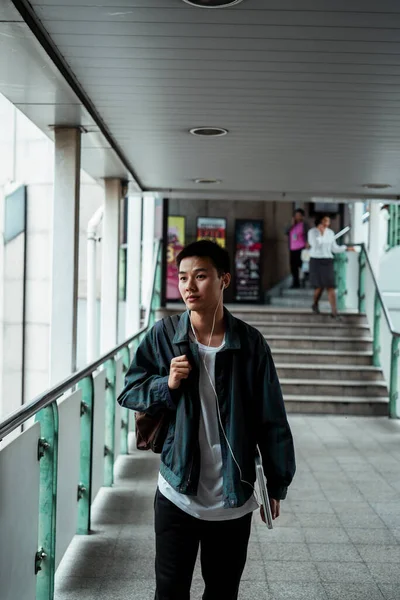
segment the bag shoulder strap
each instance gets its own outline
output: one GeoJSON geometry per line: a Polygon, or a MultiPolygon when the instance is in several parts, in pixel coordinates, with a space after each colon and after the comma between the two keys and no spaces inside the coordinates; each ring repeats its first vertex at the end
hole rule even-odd
{"type": "Polygon", "coordinates": [[[164,328],[170,342],[172,343],[178,327],[180,319],[180,315],[172,315],[162,320],[162,325],[164,328]]]}

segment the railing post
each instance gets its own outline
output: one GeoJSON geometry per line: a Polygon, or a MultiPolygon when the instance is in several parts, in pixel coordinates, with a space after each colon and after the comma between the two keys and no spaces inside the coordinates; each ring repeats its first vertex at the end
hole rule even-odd
{"type": "Polygon", "coordinates": [[[337,254],[335,258],[336,275],[337,293],[337,297],[338,311],[343,312],[346,308],[347,282],[346,283],[347,267],[348,257],[344,254],[337,254]]]}
{"type": "Polygon", "coordinates": [[[359,313],[364,314],[366,309],[365,302],[365,283],[366,263],[366,259],[365,250],[363,246],[361,252],[359,256],[359,276],[358,307],[359,313]]]}
{"type": "Polygon", "coordinates": [[[392,339],[391,354],[390,382],[389,397],[389,418],[400,418],[400,409],[398,401],[399,393],[399,365],[400,343],[400,337],[393,335],[392,339]]]}
{"type": "Polygon", "coordinates": [[[379,297],[378,290],[375,290],[374,303],[374,310],[373,333],[373,365],[378,367],[381,366],[380,355],[381,350],[380,341],[380,324],[382,308],[381,303],[379,297]]]}
{"type": "MultiPolygon", "coordinates": [[[[121,410],[121,420],[122,424],[121,439],[121,454],[127,455],[129,450],[128,447],[129,421],[129,414],[130,410],[124,406],[121,410]]],[[[129,347],[127,345],[122,351],[123,369],[124,377],[129,369],[130,363],[130,356],[129,347]]]]}
{"type": "Polygon", "coordinates": [[[77,534],[82,535],[86,535],[90,532],[91,518],[91,487],[92,457],[93,426],[94,392],[93,375],[85,378],[79,382],[78,386],[82,391],[81,418],[80,451],[80,480],[78,488],[78,515],[77,534]]]}
{"type": "Polygon", "coordinates": [[[106,373],[106,400],[105,433],[105,461],[104,484],[105,487],[111,487],[114,481],[115,442],[115,430],[116,396],[116,371],[115,362],[114,358],[107,361],[105,365],[106,373]]]}
{"type": "Polygon", "coordinates": [[[38,456],[40,463],[39,521],[38,551],[36,555],[35,570],[37,575],[36,592],[36,600],[53,600],[54,594],[55,561],[56,543],[57,476],[58,460],[58,411],[57,402],[55,401],[50,405],[43,409],[37,414],[36,419],[40,424],[41,432],[41,437],[39,441],[38,456]]]}

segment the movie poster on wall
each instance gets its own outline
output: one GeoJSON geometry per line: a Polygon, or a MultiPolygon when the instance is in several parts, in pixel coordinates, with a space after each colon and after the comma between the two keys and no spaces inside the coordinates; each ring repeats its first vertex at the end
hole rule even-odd
{"type": "Polygon", "coordinates": [[[226,247],[226,218],[197,217],[197,240],[205,240],[203,239],[211,240],[217,243],[222,247],[226,247]]]}
{"type": "Polygon", "coordinates": [[[235,268],[235,300],[239,302],[261,302],[262,288],[262,276],[261,259],[263,240],[263,220],[236,220],[235,231],[235,256],[234,260],[235,268]]]}
{"type": "Polygon", "coordinates": [[[168,234],[167,257],[167,275],[166,298],[169,301],[182,299],[179,292],[179,284],[178,269],[176,265],[176,257],[183,248],[185,244],[185,217],[179,216],[168,216],[168,234]]]}

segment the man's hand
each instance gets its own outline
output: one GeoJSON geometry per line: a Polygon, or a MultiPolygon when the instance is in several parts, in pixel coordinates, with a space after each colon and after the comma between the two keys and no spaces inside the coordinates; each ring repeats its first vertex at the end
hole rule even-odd
{"type": "Polygon", "coordinates": [[[170,371],[168,382],[168,387],[172,390],[178,389],[181,383],[181,379],[187,379],[191,370],[191,367],[186,355],[182,355],[171,360],[170,371]]]}
{"type": "MultiPolygon", "coordinates": [[[[274,520],[280,516],[280,501],[272,498],[270,498],[270,504],[272,516],[273,520],[274,520]]],[[[264,509],[262,505],[261,504],[260,513],[263,522],[266,523],[266,519],[264,509]]]]}

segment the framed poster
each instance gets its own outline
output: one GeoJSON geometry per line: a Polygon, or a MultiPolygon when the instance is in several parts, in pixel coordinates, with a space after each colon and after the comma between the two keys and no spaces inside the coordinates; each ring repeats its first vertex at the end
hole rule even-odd
{"type": "Polygon", "coordinates": [[[260,303],[262,300],[262,266],[261,261],[263,241],[263,220],[236,220],[235,229],[235,254],[234,258],[235,278],[235,300],[239,302],[251,302],[260,303]]]}
{"type": "Polygon", "coordinates": [[[180,300],[181,296],[179,292],[179,286],[178,270],[176,264],[176,257],[183,248],[185,244],[185,217],[179,216],[168,216],[168,234],[167,257],[167,267],[166,272],[167,276],[166,295],[166,300],[180,300]]]}
{"type": "Polygon", "coordinates": [[[197,217],[197,240],[201,240],[206,239],[213,241],[217,243],[222,247],[226,247],[226,218],[197,217]]]}

